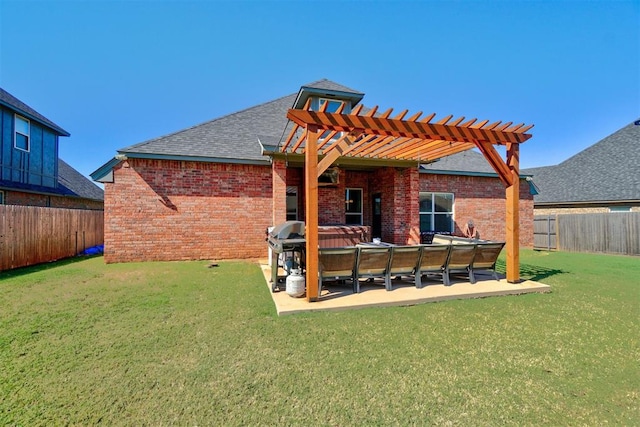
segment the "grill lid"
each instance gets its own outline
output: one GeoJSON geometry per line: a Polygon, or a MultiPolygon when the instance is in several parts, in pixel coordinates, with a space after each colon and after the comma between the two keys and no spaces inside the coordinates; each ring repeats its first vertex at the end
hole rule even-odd
{"type": "Polygon", "coordinates": [[[270,233],[270,237],[277,239],[287,239],[304,238],[305,234],[305,223],[301,221],[287,221],[274,227],[270,233]]]}

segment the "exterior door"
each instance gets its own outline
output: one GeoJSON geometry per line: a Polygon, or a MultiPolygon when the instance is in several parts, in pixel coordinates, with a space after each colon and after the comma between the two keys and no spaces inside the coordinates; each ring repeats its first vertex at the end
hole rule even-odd
{"type": "Polygon", "coordinates": [[[372,238],[381,238],[382,226],[382,213],[381,194],[377,193],[372,196],[372,238]]]}

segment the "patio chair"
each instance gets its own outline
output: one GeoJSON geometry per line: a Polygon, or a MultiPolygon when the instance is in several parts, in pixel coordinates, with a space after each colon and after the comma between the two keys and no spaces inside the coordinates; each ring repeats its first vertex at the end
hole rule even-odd
{"type": "Polygon", "coordinates": [[[391,252],[388,272],[387,273],[387,283],[390,291],[392,288],[391,277],[404,276],[409,275],[413,276],[415,274],[422,251],[422,246],[418,245],[412,245],[410,246],[396,246],[391,248],[391,252]]]}
{"type": "Polygon", "coordinates": [[[470,283],[473,284],[476,282],[473,272],[472,265],[476,250],[476,244],[471,244],[460,243],[450,245],[451,248],[446,268],[446,275],[449,282],[450,282],[449,276],[451,272],[464,272],[468,275],[470,283]]]}
{"type": "Polygon", "coordinates": [[[505,245],[505,242],[488,242],[486,243],[479,243],[476,245],[476,249],[472,266],[472,271],[481,270],[492,270],[493,276],[495,280],[499,280],[498,276],[495,270],[496,262],[499,255],[505,245]]]}
{"type": "Polygon", "coordinates": [[[422,245],[422,254],[417,268],[415,274],[415,284],[416,288],[422,288],[422,276],[428,274],[437,274],[441,275],[444,285],[449,286],[449,278],[446,272],[446,267],[451,245],[447,244],[430,244],[428,245],[422,245]]]}
{"type": "Polygon", "coordinates": [[[391,286],[387,273],[389,266],[389,260],[391,251],[391,247],[358,247],[358,254],[356,264],[356,288],[355,292],[360,293],[360,287],[359,278],[367,278],[371,279],[380,278],[384,278],[385,287],[387,291],[391,290],[391,286]]]}
{"type": "Polygon", "coordinates": [[[432,238],[432,243],[435,244],[451,244],[452,240],[452,236],[447,235],[435,234],[434,234],[432,238]]]}
{"type": "Polygon", "coordinates": [[[342,280],[351,279],[353,291],[356,292],[356,282],[355,269],[357,254],[357,247],[346,247],[344,248],[319,248],[319,263],[318,267],[319,273],[318,294],[318,298],[320,298],[324,282],[330,280],[342,280]]]}

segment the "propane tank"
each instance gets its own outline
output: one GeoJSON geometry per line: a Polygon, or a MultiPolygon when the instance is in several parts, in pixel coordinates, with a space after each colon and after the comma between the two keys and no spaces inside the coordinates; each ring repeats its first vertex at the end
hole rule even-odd
{"type": "Polygon", "coordinates": [[[304,296],[306,292],[305,277],[301,274],[301,270],[297,269],[292,269],[290,274],[286,277],[286,292],[290,297],[298,298],[304,296]]]}

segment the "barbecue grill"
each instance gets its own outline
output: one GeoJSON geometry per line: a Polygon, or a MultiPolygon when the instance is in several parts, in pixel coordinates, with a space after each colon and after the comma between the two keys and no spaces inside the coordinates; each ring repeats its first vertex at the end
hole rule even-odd
{"type": "Polygon", "coordinates": [[[267,231],[267,239],[268,245],[271,250],[271,273],[272,291],[277,290],[279,259],[284,257],[282,267],[289,273],[292,268],[301,268],[304,258],[304,252],[306,247],[305,232],[305,223],[300,221],[288,221],[274,227],[271,231],[267,231]],[[280,254],[292,253],[290,257],[287,256],[281,257],[280,254]],[[296,262],[296,255],[298,259],[296,262]]]}

